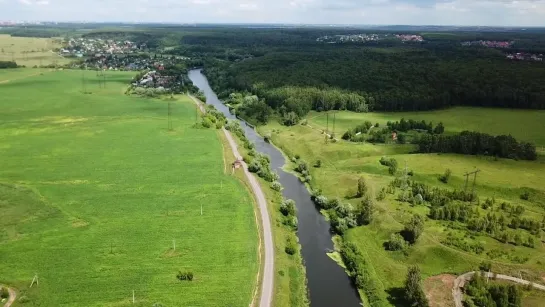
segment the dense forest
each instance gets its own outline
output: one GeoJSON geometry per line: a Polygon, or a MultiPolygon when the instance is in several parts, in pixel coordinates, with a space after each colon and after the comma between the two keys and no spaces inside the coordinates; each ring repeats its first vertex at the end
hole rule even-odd
{"type": "Polygon", "coordinates": [[[493,107],[545,109],[545,63],[536,61],[515,61],[506,59],[505,50],[473,46],[461,46],[460,41],[486,39],[515,41],[509,52],[523,51],[538,52],[545,50],[544,33],[423,33],[424,42],[405,42],[388,40],[362,43],[328,44],[317,42],[316,38],[322,35],[346,34],[357,33],[353,30],[299,29],[223,30],[217,32],[212,31],[186,34],[181,38],[182,46],[172,52],[189,54],[202,58],[206,74],[213,87],[223,98],[236,91],[247,91],[260,97],[273,109],[286,113],[293,112],[301,116],[310,110],[345,109],[360,112],[377,110],[398,111],[429,110],[459,105],[493,107]]]}

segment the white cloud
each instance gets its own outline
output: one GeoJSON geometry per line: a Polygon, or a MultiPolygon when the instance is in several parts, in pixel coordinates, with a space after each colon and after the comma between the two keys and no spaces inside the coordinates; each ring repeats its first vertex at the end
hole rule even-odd
{"type": "Polygon", "coordinates": [[[545,26],[545,0],[227,0],[65,0],[0,0],[0,20],[41,20],[74,21],[80,20],[95,21],[127,21],[187,23],[192,22],[214,23],[231,22],[292,23],[349,24],[434,24],[457,25],[494,25],[545,26]]]}

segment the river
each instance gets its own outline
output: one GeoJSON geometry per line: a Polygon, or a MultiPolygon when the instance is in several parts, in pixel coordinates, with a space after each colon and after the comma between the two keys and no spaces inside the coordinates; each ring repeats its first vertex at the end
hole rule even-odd
{"type": "MultiPolygon", "coordinates": [[[[326,252],[333,249],[332,235],[329,230],[330,226],[311,201],[309,192],[296,176],[283,170],[282,166],[286,163],[284,157],[278,149],[265,141],[255,130],[242,123],[248,139],[255,144],[256,151],[269,155],[271,159],[271,168],[279,174],[279,180],[284,188],[283,197],[295,200],[298,211],[298,230],[297,235],[302,248],[302,254],[306,270],[310,302],[311,307],[326,307],[337,306],[341,307],[360,306],[361,301],[357,292],[343,268],[328,257],[326,252]]],[[[230,113],[228,108],[218,98],[210,86],[207,79],[198,69],[189,71],[189,78],[206,96],[207,102],[223,113],[229,120],[236,120],[235,116],[230,113]]]]}

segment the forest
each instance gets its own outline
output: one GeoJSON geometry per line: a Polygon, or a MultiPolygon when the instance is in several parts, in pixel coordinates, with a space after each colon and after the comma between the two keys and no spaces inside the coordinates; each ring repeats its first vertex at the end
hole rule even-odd
{"type": "MultiPolygon", "coordinates": [[[[223,98],[236,91],[247,91],[260,97],[273,109],[285,113],[294,112],[300,117],[310,110],[349,110],[358,112],[377,111],[412,111],[438,109],[454,106],[471,106],[545,109],[545,85],[541,80],[545,79],[545,63],[539,62],[506,60],[503,50],[476,46],[464,47],[459,42],[465,39],[507,39],[515,41],[512,52],[521,50],[539,52],[543,47],[543,33],[523,34],[512,33],[448,34],[441,33],[423,34],[427,40],[421,43],[383,42],[374,42],[363,44],[325,44],[316,42],[316,37],[330,33],[326,30],[239,30],[187,34],[181,39],[182,45],[175,52],[184,52],[204,58],[205,73],[214,88],[223,98]]],[[[345,30],[346,35],[352,31],[345,30]]]]}
{"type": "Polygon", "coordinates": [[[19,66],[13,61],[0,61],[0,69],[16,68],[19,66]]]}

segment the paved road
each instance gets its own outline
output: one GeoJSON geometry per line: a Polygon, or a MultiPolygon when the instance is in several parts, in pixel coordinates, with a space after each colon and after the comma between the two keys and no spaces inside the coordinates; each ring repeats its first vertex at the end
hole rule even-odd
{"type": "MultiPolygon", "coordinates": [[[[456,307],[463,307],[463,295],[462,290],[464,286],[467,281],[471,280],[475,273],[473,270],[472,272],[468,272],[458,276],[454,282],[454,284],[452,292],[456,307]]],[[[507,280],[513,282],[525,285],[532,284],[533,288],[545,291],[545,286],[540,284],[535,283],[522,279],[511,276],[499,274],[496,274],[495,277],[497,279],[507,280]]],[[[494,273],[490,272],[486,272],[484,276],[492,278],[494,277],[494,273]]]]}
{"type": "MultiPolygon", "coordinates": [[[[274,277],[274,250],[271,227],[270,219],[268,211],[266,199],[259,183],[253,174],[249,172],[246,163],[242,162],[245,175],[246,176],[254,194],[260,211],[264,243],[264,267],[263,272],[259,307],[270,307],[272,302],[274,277]]],[[[242,159],[231,133],[224,128],[222,129],[229,143],[234,156],[242,159]]],[[[198,106],[204,113],[204,108],[200,102],[195,98],[193,96],[189,95],[198,106]]]]}
{"type": "MultiPolygon", "coordinates": [[[[4,305],[4,307],[10,307],[14,302],[16,298],[16,293],[13,289],[8,287],[9,297],[7,301],[4,305]]],[[[0,285],[0,287],[6,287],[8,286],[0,285]]]]}

